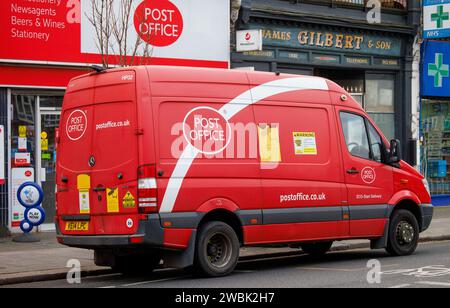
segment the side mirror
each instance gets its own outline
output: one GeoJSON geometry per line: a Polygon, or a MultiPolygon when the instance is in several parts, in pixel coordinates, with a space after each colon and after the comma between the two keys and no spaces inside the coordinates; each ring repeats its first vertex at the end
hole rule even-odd
{"type": "Polygon", "coordinates": [[[400,140],[396,139],[394,139],[390,141],[390,149],[388,155],[388,163],[392,164],[396,164],[400,162],[403,159],[402,154],[401,144],[400,140]]]}

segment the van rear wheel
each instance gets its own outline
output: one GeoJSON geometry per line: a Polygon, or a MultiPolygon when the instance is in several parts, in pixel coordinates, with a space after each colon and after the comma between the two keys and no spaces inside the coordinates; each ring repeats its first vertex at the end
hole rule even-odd
{"type": "Polygon", "coordinates": [[[323,242],[309,243],[301,244],[300,246],[303,252],[310,255],[315,256],[320,256],[324,255],[331,249],[333,242],[334,241],[326,241],[328,242],[323,242]]]}
{"type": "Polygon", "coordinates": [[[216,221],[212,222],[209,222],[202,226],[197,239],[195,257],[195,269],[199,274],[210,277],[218,277],[230,274],[236,266],[238,261],[240,245],[236,232],[228,224],[221,222],[216,221]]]}
{"type": "Polygon", "coordinates": [[[410,255],[414,253],[418,245],[419,239],[419,225],[416,218],[410,211],[404,210],[398,210],[393,213],[390,223],[389,229],[388,244],[386,250],[388,253],[394,256],[405,256],[410,255]]]}

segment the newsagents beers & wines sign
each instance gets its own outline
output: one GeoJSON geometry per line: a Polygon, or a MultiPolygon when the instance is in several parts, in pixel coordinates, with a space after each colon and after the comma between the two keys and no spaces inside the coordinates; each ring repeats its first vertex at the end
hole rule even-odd
{"type": "MultiPolygon", "coordinates": [[[[138,37],[152,46],[151,57],[165,64],[175,64],[180,63],[197,66],[228,67],[229,61],[229,1],[217,0],[133,0],[128,30],[129,46],[133,46],[138,37]]],[[[102,63],[96,43],[96,32],[89,19],[92,14],[92,1],[72,0],[1,0],[0,5],[1,16],[0,21],[0,59],[9,60],[59,62],[79,64],[102,63]]],[[[115,11],[119,12],[120,1],[113,1],[115,11]]]]}

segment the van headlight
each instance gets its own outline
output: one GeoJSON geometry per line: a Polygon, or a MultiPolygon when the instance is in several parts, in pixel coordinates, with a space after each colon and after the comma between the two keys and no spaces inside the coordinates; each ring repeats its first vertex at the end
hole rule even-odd
{"type": "Polygon", "coordinates": [[[430,196],[431,194],[430,187],[428,182],[426,178],[425,177],[422,181],[423,184],[425,188],[429,194],[430,196]]]}

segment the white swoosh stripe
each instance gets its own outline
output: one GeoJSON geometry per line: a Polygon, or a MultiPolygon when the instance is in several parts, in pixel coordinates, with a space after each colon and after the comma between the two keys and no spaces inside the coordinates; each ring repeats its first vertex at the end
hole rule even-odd
{"type": "MultiPolygon", "coordinates": [[[[223,106],[219,111],[228,121],[247,107],[264,99],[280,94],[293,91],[306,90],[328,90],[328,84],[324,79],[318,78],[294,77],[273,81],[253,88],[245,92],[223,106]]],[[[169,181],[162,202],[160,210],[161,213],[168,213],[172,212],[174,206],[184,179],[192,164],[195,159],[200,152],[196,148],[189,144],[183,152],[177,163],[169,181]]]]}

